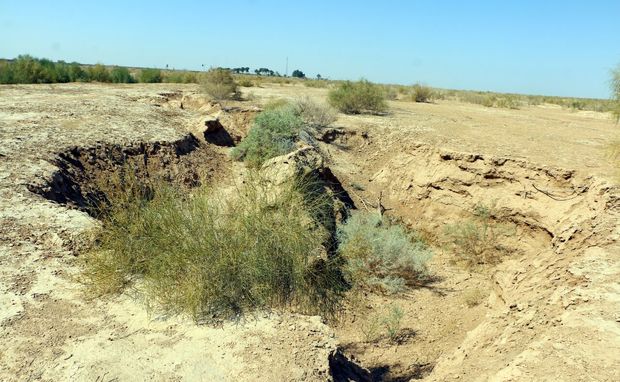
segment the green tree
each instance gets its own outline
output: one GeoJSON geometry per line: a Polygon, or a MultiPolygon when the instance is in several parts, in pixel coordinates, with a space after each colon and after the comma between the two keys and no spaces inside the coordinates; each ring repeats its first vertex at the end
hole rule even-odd
{"type": "Polygon", "coordinates": [[[87,81],[89,80],[88,73],[82,69],[82,67],[77,63],[75,62],[70,63],[68,69],[69,81],[72,82],[80,82],[87,81]]]}
{"type": "Polygon", "coordinates": [[[15,83],[13,71],[13,66],[8,62],[0,62],[0,84],[11,84],[15,83]]]}
{"type": "Polygon", "coordinates": [[[304,78],[306,77],[304,73],[300,70],[297,69],[292,72],[292,77],[300,78],[304,78]]]}
{"type": "Polygon", "coordinates": [[[616,122],[620,122],[620,64],[616,69],[612,71],[612,78],[611,83],[612,93],[612,97],[615,102],[615,106],[613,112],[616,122]]]}

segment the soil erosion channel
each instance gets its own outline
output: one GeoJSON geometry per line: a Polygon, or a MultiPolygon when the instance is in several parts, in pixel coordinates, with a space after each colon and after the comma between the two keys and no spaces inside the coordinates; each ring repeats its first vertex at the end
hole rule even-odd
{"type": "Polygon", "coordinates": [[[338,379],[371,380],[550,380],[559,376],[573,380],[618,378],[620,346],[618,284],[620,266],[614,255],[618,253],[620,199],[617,185],[578,171],[535,164],[526,160],[447,150],[360,126],[333,128],[321,137],[319,145],[326,158],[320,170],[335,194],[350,196],[358,210],[375,209],[379,198],[388,216],[418,231],[433,247],[436,254],[429,267],[434,281],[399,296],[366,295],[346,309],[339,321],[327,324],[319,318],[284,313],[261,316],[241,324],[226,323],[220,327],[197,325],[188,319],[151,314],[134,296],[126,295],[98,300],[85,299],[81,285],[74,280],[80,274],[76,259],[88,231],[98,224],[87,212],[89,204],[99,195],[98,182],[129,166],[141,177],[162,177],[188,189],[202,183],[230,186],[243,172],[242,165],[232,162],[227,151],[244,137],[257,109],[238,102],[225,107],[202,100],[189,86],[175,90],[152,88],[106,88],[106,99],[92,101],[82,95],[101,91],[95,86],[70,85],[55,90],[56,104],[45,102],[46,91],[27,86],[8,89],[25,102],[3,105],[0,231],[1,293],[0,334],[7,339],[0,348],[0,380],[154,379],[223,380],[315,380],[338,379]],[[490,205],[489,222],[510,228],[510,233],[496,238],[502,250],[500,263],[471,270],[454,261],[455,255],[445,243],[444,226],[469,219],[477,205],[490,205]],[[404,310],[398,341],[379,338],[369,341],[363,334],[366,319],[395,304],[404,310]]]}

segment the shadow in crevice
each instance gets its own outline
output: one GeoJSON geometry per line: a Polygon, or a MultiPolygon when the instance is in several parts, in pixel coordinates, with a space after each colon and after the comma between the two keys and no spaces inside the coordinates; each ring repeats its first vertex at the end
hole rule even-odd
{"type": "Polygon", "coordinates": [[[405,371],[396,373],[391,370],[400,365],[385,365],[374,367],[370,369],[371,379],[374,382],[406,382],[412,380],[417,380],[422,379],[429,375],[432,372],[434,365],[430,363],[414,363],[408,367],[405,371]]]}

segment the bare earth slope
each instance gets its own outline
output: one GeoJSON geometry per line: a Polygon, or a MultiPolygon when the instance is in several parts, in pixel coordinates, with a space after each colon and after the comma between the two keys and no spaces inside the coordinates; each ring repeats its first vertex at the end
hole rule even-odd
{"type": "MultiPolygon", "coordinates": [[[[85,232],[97,222],[85,213],[47,199],[80,205],[77,185],[57,174],[63,164],[82,169],[82,175],[102,171],[128,157],[143,164],[146,172],[164,168],[174,178],[187,184],[202,176],[212,180],[229,177],[232,170],[226,148],[204,143],[187,133],[210,108],[196,99],[193,85],[141,85],[119,86],[71,84],[0,87],[0,338],[0,380],[328,380],[328,358],[340,344],[380,378],[424,378],[431,380],[555,381],[620,380],[620,247],[620,194],[605,156],[605,144],[615,135],[615,126],[601,113],[569,111],[545,106],[506,110],[449,102],[430,104],[391,102],[390,116],[340,116],[334,126],[340,129],[333,142],[322,144],[333,171],[361,207],[382,192],[389,213],[436,240],[438,254],[430,267],[440,281],[397,300],[406,310],[405,326],[416,335],[398,345],[362,343],[356,318],[347,317],[332,330],[315,317],[273,315],[239,325],[227,324],[220,328],[198,326],[181,318],[157,316],[129,295],[94,301],[84,298],[75,256],[85,232]],[[468,216],[473,204],[497,201],[496,221],[513,225],[517,233],[504,243],[510,251],[503,262],[482,272],[468,272],[451,262],[452,254],[440,247],[442,226],[468,216]],[[473,288],[484,290],[484,302],[472,308],[461,303],[465,292],[473,288]]],[[[249,89],[258,104],[272,97],[292,98],[305,94],[322,101],[326,89],[274,85],[249,89]]],[[[246,118],[228,115],[224,127],[234,136],[245,129],[235,122],[246,118]]],[[[396,301],[369,296],[366,303],[371,310],[396,301]]]]}

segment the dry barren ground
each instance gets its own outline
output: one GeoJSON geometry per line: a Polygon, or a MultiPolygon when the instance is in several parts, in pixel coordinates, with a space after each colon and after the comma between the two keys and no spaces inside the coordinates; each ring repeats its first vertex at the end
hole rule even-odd
{"type": "MultiPolygon", "coordinates": [[[[179,317],[164,317],[148,310],[130,294],[103,300],[86,300],[82,286],[77,281],[79,248],[87,230],[97,222],[79,209],[81,191],[59,168],[83,179],[130,159],[144,162],[144,171],[165,171],[182,183],[225,180],[232,172],[226,148],[189,135],[199,117],[215,112],[190,85],[128,85],[62,84],[0,87],[0,337],[0,380],[328,380],[330,371],[328,360],[337,347],[369,370],[375,380],[523,380],[612,381],[620,379],[620,331],[619,192],[605,156],[605,144],[613,137],[615,127],[603,113],[575,112],[544,106],[507,110],[449,102],[430,104],[392,102],[389,116],[339,116],[331,142],[322,144],[332,170],[362,210],[382,193],[390,214],[423,233],[438,252],[430,267],[436,281],[398,297],[359,296],[339,321],[325,325],[319,318],[276,314],[218,328],[198,326],[179,317]],[[443,246],[442,226],[468,217],[474,204],[495,202],[494,221],[514,227],[514,234],[504,240],[507,251],[500,265],[470,271],[453,262],[454,255],[443,246]],[[398,341],[379,338],[370,341],[364,333],[368,319],[397,304],[405,312],[398,341]]],[[[252,100],[229,105],[219,116],[233,143],[244,135],[254,107],[274,97],[294,98],[303,94],[323,100],[326,90],[276,85],[246,89],[252,100]]]]}

